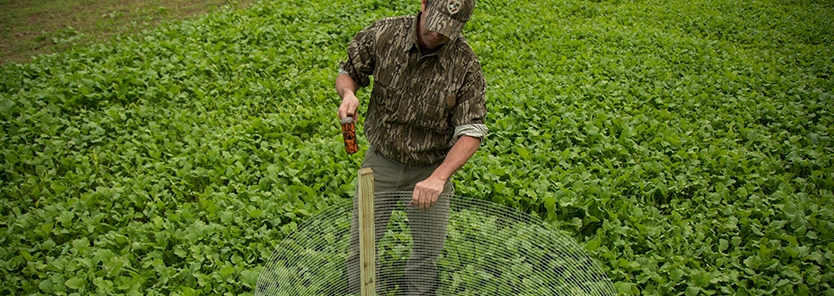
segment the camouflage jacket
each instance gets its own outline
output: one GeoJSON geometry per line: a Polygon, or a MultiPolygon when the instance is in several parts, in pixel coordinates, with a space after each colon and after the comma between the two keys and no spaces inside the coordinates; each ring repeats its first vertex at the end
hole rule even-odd
{"type": "Polygon", "coordinates": [[[472,135],[483,139],[487,130],[484,121],[487,112],[484,98],[486,83],[482,73],[480,64],[471,48],[463,37],[451,41],[433,53],[423,54],[419,48],[417,36],[418,15],[382,19],[358,33],[349,45],[347,51],[347,60],[340,63],[340,72],[348,75],[362,88],[371,84],[369,76],[373,76],[373,88],[364,127],[365,134],[370,144],[385,157],[406,165],[422,165],[442,161],[460,134],[456,134],[456,130],[472,130],[473,125],[484,132],[472,135]]]}

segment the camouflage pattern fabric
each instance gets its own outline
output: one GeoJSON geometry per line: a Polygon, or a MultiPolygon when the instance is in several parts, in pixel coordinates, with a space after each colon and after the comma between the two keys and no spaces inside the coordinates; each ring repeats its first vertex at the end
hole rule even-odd
{"type": "Polygon", "coordinates": [[[370,86],[370,75],[375,79],[364,127],[365,134],[370,144],[387,158],[406,165],[421,165],[435,163],[443,160],[454,142],[453,135],[457,126],[476,124],[483,125],[487,113],[484,96],[486,85],[479,61],[465,39],[461,37],[451,41],[436,51],[428,54],[421,53],[416,34],[420,14],[416,16],[407,16],[382,19],[358,33],[349,45],[347,51],[347,60],[340,63],[340,71],[348,75],[361,87],[370,86]]]}
{"type": "Polygon", "coordinates": [[[474,10],[476,0],[431,0],[427,2],[426,14],[427,13],[426,25],[427,29],[440,33],[451,39],[456,39],[460,37],[460,34],[465,24],[470,18],[474,10]]]}

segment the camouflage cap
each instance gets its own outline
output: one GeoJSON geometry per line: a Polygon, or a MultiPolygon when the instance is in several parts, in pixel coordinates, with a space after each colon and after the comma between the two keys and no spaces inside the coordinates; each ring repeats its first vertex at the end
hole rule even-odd
{"type": "Polygon", "coordinates": [[[455,39],[459,37],[465,24],[470,18],[474,10],[476,0],[428,0],[426,7],[426,29],[437,32],[451,39],[455,39]]]}

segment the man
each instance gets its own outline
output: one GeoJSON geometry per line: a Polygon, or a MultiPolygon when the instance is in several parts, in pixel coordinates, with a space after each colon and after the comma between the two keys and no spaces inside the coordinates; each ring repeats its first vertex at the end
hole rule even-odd
{"type": "MultiPolygon", "coordinates": [[[[370,75],[375,79],[364,126],[369,145],[362,166],[374,169],[375,192],[412,191],[407,212],[413,240],[412,252],[404,271],[405,295],[433,295],[439,284],[435,262],[443,247],[453,191],[451,177],[475,152],[485,138],[488,130],[484,123],[486,112],[484,96],[486,84],[477,57],[460,33],[474,10],[476,0],[422,0],[420,13],[416,15],[381,19],[358,33],[347,48],[347,60],[340,63],[340,72],[334,85],[342,101],[337,113],[340,119],[351,117],[356,120],[360,103],[355,94],[360,88],[370,85],[370,75]]],[[[351,230],[351,246],[347,264],[349,284],[353,293],[358,293],[359,283],[357,202],[354,202],[354,215],[351,230]]],[[[380,212],[375,210],[376,242],[384,235],[391,212],[380,212]]]]}

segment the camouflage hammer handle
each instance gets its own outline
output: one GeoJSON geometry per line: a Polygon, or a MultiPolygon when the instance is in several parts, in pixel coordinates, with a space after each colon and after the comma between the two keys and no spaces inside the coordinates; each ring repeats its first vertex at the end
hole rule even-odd
{"type": "Polygon", "coordinates": [[[359,150],[357,142],[355,128],[354,119],[351,117],[346,117],[341,120],[341,128],[343,136],[346,152],[349,154],[354,154],[359,150]]]}

